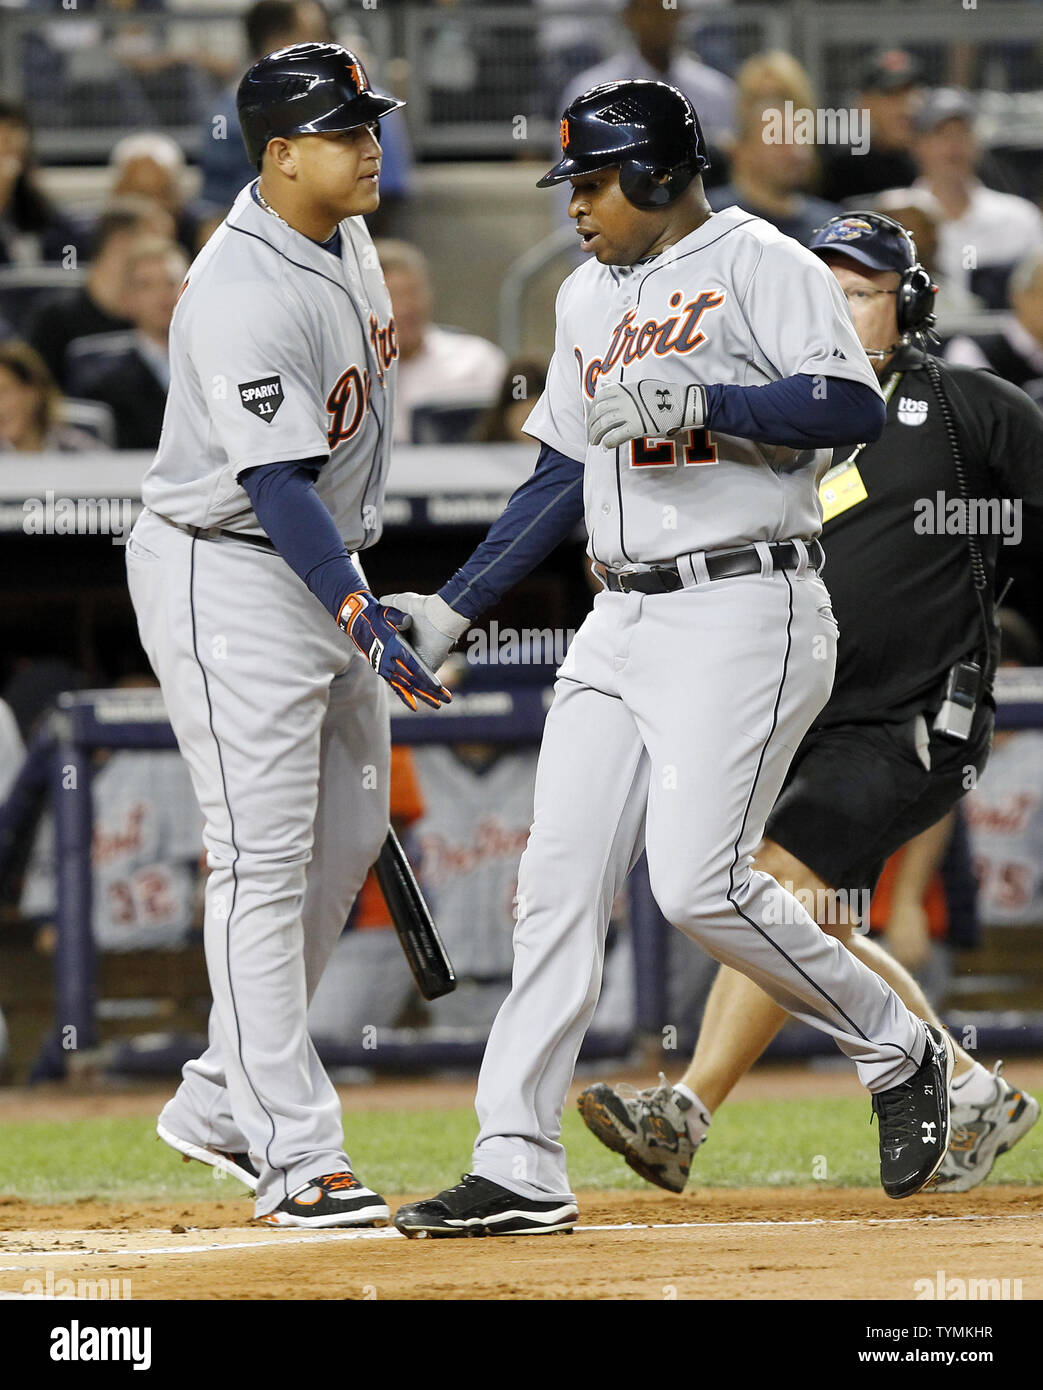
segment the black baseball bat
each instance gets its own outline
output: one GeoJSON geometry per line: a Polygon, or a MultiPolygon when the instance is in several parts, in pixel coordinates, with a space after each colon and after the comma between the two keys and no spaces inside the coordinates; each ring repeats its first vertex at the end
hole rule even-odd
{"type": "Polygon", "coordinates": [[[456,986],[456,975],[432,916],[403,849],[393,829],[389,828],[387,837],[374,865],[377,880],[388,907],[403,950],[419,990],[425,999],[433,1000],[452,992],[456,986]]]}

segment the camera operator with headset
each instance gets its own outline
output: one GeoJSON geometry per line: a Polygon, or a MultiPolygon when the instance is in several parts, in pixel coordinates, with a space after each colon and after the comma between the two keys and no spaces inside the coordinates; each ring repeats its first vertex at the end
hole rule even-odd
{"type": "MultiPolygon", "coordinates": [[[[887,401],[887,425],[877,442],[837,452],[820,484],[826,581],[841,634],[832,696],[796,752],[754,861],[807,904],[820,923],[887,981],[914,1013],[941,1027],[917,983],[902,965],[866,935],[862,911],[889,855],[937,824],[975,783],[988,758],[994,723],[993,678],[998,658],[996,574],[1000,545],[1020,542],[1022,521],[1043,517],[1043,413],[1017,388],[988,372],[939,363],[922,346],[933,324],[934,287],[905,228],[885,215],[859,211],[836,217],[815,233],[809,247],[833,269],[887,401]]],[[[722,966],[707,1002],[695,1055],[682,1081],[639,1091],[599,1083],[579,1097],[587,1126],[649,1181],[679,1192],[716,1108],[772,1040],[787,1016],[752,981],[722,966]]],[[[932,1190],[966,1191],[985,1180],[996,1158],[1026,1134],[1041,1112],[1037,1102],[958,1048],[951,1088],[952,1140],[932,1190]]]]}

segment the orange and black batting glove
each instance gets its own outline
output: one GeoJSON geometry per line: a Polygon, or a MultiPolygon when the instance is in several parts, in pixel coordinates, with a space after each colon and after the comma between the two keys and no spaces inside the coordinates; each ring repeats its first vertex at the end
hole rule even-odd
{"type": "Polygon", "coordinates": [[[451,694],[438,680],[398,631],[399,626],[408,626],[408,615],[396,608],[380,604],[369,589],[361,588],[347,595],[338,612],[338,622],[378,675],[385,679],[401,700],[412,710],[417,710],[417,699],[436,709],[451,700],[451,694]]]}

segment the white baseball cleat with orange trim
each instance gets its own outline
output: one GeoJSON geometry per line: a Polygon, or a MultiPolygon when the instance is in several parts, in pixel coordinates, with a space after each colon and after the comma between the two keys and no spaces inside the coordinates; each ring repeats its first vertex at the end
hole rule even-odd
{"type": "Polygon", "coordinates": [[[346,1170],[314,1178],[287,1198],[273,1211],[259,1218],[264,1223],[282,1227],[309,1228],[317,1229],[351,1226],[384,1226],[390,1219],[390,1211],[383,1198],[363,1185],[350,1171],[346,1170]]]}

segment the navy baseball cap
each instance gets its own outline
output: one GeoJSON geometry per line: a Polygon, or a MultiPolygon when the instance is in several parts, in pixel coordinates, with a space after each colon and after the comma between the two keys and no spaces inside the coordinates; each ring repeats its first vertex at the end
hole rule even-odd
{"type": "Polygon", "coordinates": [[[917,263],[916,248],[908,232],[895,220],[878,213],[867,211],[855,211],[835,217],[816,231],[808,245],[809,249],[819,255],[828,252],[840,253],[871,269],[902,273],[917,263]]]}
{"type": "Polygon", "coordinates": [[[922,80],[922,68],[915,58],[905,49],[891,48],[876,52],[862,71],[859,83],[859,91],[897,91],[918,85],[922,80]]]}

